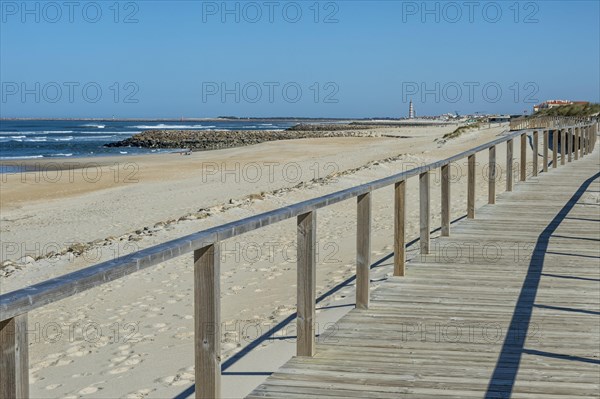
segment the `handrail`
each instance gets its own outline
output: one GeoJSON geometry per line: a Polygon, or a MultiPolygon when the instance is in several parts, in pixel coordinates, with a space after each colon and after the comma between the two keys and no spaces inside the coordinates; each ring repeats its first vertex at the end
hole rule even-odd
{"type": "Polygon", "coordinates": [[[510,131],[517,130],[547,128],[567,128],[570,126],[580,125],[581,124],[592,123],[595,117],[583,117],[571,116],[565,117],[541,115],[542,116],[532,116],[516,118],[510,121],[510,131]]]}
{"type": "Polygon", "coordinates": [[[113,281],[130,274],[180,256],[214,243],[227,239],[337,203],[341,202],[396,183],[457,161],[523,134],[519,131],[505,135],[500,138],[442,160],[357,186],[242,219],[207,229],[108,261],[77,271],[1,295],[0,300],[0,321],[19,315],[106,283],[113,281]]]}
{"type": "MultiPolygon", "coordinates": [[[[368,308],[368,287],[369,283],[371,192],[395,184],[395,252],[394,275],[404,276],[405,250],[404,224],[405,220],[405,182],[409,177],[420,176],[421,250],[427,253],[429,249],[429,171],[442,168],[442,235],[450,235],[449,213],[450,191],[449,165],[468,157],[468,218],[475,218],[475,155],[484,150],[489,150],[490,163],[489,204],[495,203],[495,187],[496,171],[495,146],[507,142],[507,173],[507,191],[512,191],[512,146],[514,137],[521,137],[520,181],[526,181],[526,136],[532,132],[534,143],[534,176],[538,173],[537,145],[539,129],[527,129],[506,134],[501,137],[445,159],[353,187],[201,231],[121,257],[5,294],[0,296],[0,351],[14,358],[8,370],[2,370],[8,377],[0,381],[0,397],[27,396],[28,389],[27,317],[27,312],[188,253],[194,252],[195,281],[196,397],[220,397],[220,331],[219,242],[296,216],[298,225],[298,356],[310,356],[314,355],[315,281],[316,260],[314,251],[316,236],[316,210],[356,197],[358,213],[357,272],[357,307],[368,308]],[[361,235],[366,235],[366,244],[361,239],[361,235]]],[[[566,141],[569,142],[568,158],[571,163],[571,151],[575,160],[593,150],[598,132],[598,121],[592,120],[586,124],[580,123],[555,129],[543,129],[544,173],[548,165],[549,131],[557,131],[561,134],[553,134],[553,168],[557,168],[558,136],[562,136],[561,165],[565,162],[566,141]]]]}

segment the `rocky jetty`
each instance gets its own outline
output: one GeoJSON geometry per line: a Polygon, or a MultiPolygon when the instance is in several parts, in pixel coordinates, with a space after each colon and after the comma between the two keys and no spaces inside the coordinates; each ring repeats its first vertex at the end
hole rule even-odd
{"type": "Polygon", "coordinates": [[[319,132],[328,131],[336,131],[367,130],[375,128],[377,126],[371,126],[371,125],[351,123],[352,124],[306,124],[302,123],[289,128],[288,127],[287,131],[305,131],[312,132],[321,131],[319,132]]]}
{"type": "Polygon", "coordinates": [[[311,138],[340,137],[374,137],[378,135],[373,132],[367,132],[368,128],[345,125],[302,125],[307,129],[295,127],[285,131],[212,131],[164,130],[155,130],[145,131],[124,140],[106,145],[108,147],[135,147],[165,149],[190,149],[194,151],[210,150],[244,146],[257,144],[269,141],[311,138]],[[316,129],[312,126],[321,126],[316,129]],[[321,130],[323,126],[328,128],[321,130]]]}

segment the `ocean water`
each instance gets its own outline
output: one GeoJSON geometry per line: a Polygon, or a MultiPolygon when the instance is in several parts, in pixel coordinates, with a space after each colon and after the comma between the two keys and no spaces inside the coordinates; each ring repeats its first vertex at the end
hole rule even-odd
{"type": "Polygon", "coordinates": [[[106,148],[105,144],[126,139],[134,134],[153,129],[208,130],[283,130],[298,123],[293,121],[260,121],[256,120],[244,121],[202,121],[168,122],[146,121],[84,121],[70,120],[66,121],[48,120],[37,120],[23,121],[1,120],[0,125],[0,160],[10,160],[44,158],[61,158],[142,154],[175,151],[173,150],[155,150],[129,147],[125,148],[106,148]]]}

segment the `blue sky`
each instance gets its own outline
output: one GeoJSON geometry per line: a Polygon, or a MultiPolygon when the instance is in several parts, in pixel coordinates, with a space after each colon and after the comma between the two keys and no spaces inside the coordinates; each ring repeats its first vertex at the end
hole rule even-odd
{"type": "Polygon", "coordinates": [[[2,86],[1,117],[212,117],[217,116],[406,117],[410,98],[419,116],[453,112],[519,113],[546,99],[600,100],[600,6],[598,1],[476,2],[339,1],[255,2],[157,1],[85,1],[66,6],[63,2],[1,1],[0,71],[2,86]]]}

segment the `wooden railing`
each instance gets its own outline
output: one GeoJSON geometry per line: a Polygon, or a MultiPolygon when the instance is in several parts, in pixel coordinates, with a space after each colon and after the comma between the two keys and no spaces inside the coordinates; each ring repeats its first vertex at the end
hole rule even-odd
{"type": "MultiPolygon", "coordinates": [[[[441,167],[441,235],[450,236],[450,164],[468,157],[467,218],[475,218],[476,157],[479,152],[487,150],[490,164],[489,173],[488,203],[493,204],[496,198],[496,146],[503,143],[507,144],[506,191],[512,191],[513,141],[516,137],[521,139],[520,166],[520,182],[527,179],[527,135],[532,132],[533,148],[533,175],[538,175],[538,160],[537,149],[540,130],[513,132],[495,140],[443,160],[344,190],[275,210],[205,230],[110,261],[99,264],[0,296],[0,398],[28,398],[28,345],[27,332],[28,312],[38,308],[193,251],[194,266],[195,368],[195,390],[197,398],[218,398],[220,394],[221,361],[220,340],[220,242],[227,239],[291,218],[297,218],[297,356],[311,356],[315,355],[316,283],[316,233],[317,211],[330,205],[357,197],[356,307],[364,309],[369,308],[369,278],[371,259],[371,196],[373,191],[391,185],[395,185],[394,236],[394,276],[405,276],[406,180],[419,175],[420,199],[420,246],[422,253],[429,253],[430,217],[430,194],[429,173],[441,167]]],[[[551,167],[558,168],[558,142],[561,137],[561,164],[575,160],[591,152],[595,146],[599,123],[595,120],[584,124],[565,126],[558,130],[543,130],[543,156],[542,171],[547,172],[549,163],[549,137],[553,138],[551,167]]]]}
{"type": "Polygon", "coordinates": [[[510,121],[510,130],[539,129],[545,128],[548,129],[553,129],[592,123],[592,118],[588,117],[570,117],[548,116],[531,116],[529,117],[518,118],[510,121]]]}

